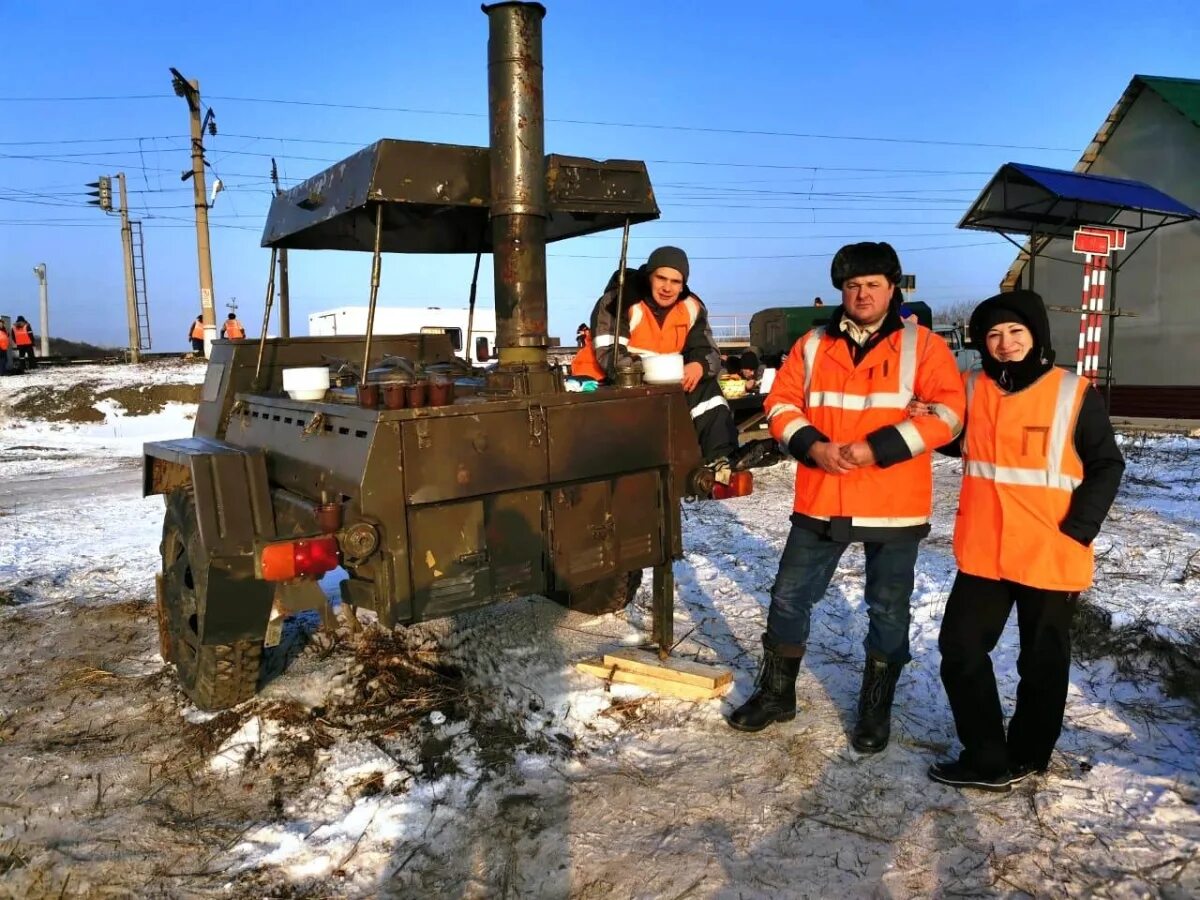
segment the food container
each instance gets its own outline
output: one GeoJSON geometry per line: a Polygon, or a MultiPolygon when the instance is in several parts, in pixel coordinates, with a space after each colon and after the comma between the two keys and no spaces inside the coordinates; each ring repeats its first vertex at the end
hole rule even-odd
{"type": "Polygon", "coordinates": [[[733,376],[719,378],[719,386],[723,396],[727,399],[736,399],[746,396],[746,389],[745,382],[739,377],[733,376]]]}
{"type": "Polygon", "coordinates": [[[446,406],[453,403],[454,395],[454,383],[445,377],[435,376],[429,381],[429,406],[434,407],[446,406]]]}
{"type": "Polygon", "coordinates": [[[428,387],[426,382],[422,381],[416,381],[407,386],[407,403],[409,408],[422,408],[426,406],[428,402],[428,387]]]}
{"type": "Polygon", "coordinates": [[[391,381],[382,383],[382,397],[385,408],[393,410],[398,409],[404,409],[407,405],[407,385],[399,381],[391,381]]]}
{"type": "Polygon", "coordinates": [[[282,373],[282,383],[284,391],[294,400],[304,400],[313,401],[323,399],[330,386],[329,369],[324,367],[285,368],[282,373]]]}
{"type": "Polygon", "coordinates": [[[657,354],[641,356],[644,382],[651,384],[678,384],[683,380],[684,366],[682,354],[657,354]]]}
{"type": "Polygon", "coordinates": [[[378,408],[380,397],[379,386],[376,382],[375,383],[361,384],[356,386],[356,393],[359,405],[365,408],[373,409],[378,408]]]}

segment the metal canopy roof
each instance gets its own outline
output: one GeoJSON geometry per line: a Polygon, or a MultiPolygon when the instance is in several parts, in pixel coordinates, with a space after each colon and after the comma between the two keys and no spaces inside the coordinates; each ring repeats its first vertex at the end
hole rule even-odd
{"type": "Polygon", "coordinates": [[[1009,162],[1001,167],[959,223],[959,228],[1050,237],[1070,237],[1078,227],[1104,225],[1139,232],[1200,218],[1200,213],[1158,190],[1141,182],[1009,162]]]}
{"type": "MultiPolygon", "coordinates": [[[[374,251],[375,207],[383,203],[382,251],[409,253],[491,252],[489,149],[481,147],[383,139],[273,198],[261,242],[264,247],[374,251]]],[[[658,218],[659,212],[644,162],[620,160],[601,161],[557,155],[546,156],[547,242],[623,227],[627,216],[633,224],[658,218]]]]}

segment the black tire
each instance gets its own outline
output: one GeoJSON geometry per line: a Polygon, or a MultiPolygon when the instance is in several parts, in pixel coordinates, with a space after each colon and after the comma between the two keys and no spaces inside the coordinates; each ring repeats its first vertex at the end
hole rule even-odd
{"type": "Polygon", "coordinates": [[[632,601],[641,583],[643,573],[640,569],[590,583],[573,592],[559,592],[551,598],[574,611],[597,616],[617,612],[625,608],[632,601]]]}
{"type": "Polygon", "coordinates": [[[194,500],[190,487],[173,491],[167,496],[162,543],[163,606],[159,615],[166,615],[166,660],[174,664],[180,686],[192,702],[203,711],[229,708],[253,697],[256,691],[262,664],[263,646],[261,641],[246,640],[220,645],[200,645],[198,633],[198,616],[205,603],[207,586],[207,569],[203,564],[194,500]]]}

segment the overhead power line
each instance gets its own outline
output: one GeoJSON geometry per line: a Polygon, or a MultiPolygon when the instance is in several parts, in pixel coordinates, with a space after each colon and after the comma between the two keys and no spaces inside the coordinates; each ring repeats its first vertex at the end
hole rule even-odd
{"type": "MultiPolygon", "coordinates": [[[[787,131],[766,129],[726,128],[709,126],[627,122],[547,117],[545,122],[596,127],[638,129],[663,131],[857,142],[1040,151],[1078,153],[1079,148],[938,139],[787,131]]],[[[482,119],[487,118],[487,113],[364,104],[356,104],[274,98],[206,95],[207,101],[284,105],[306,107],[482,119]]],[[[0,102],[110,102],[124,100],[163,99],[170,95],[128,95],[123,97],[116,96],[54,97],[0,97],[0,102]]]]}

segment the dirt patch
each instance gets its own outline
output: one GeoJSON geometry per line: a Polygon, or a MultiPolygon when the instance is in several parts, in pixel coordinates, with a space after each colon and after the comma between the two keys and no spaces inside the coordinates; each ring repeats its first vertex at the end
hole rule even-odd
{"type": "Polygon", "coordinates": [[[185,384],[155,384],[104,389],[99,381],[82,381],[64,388],[43,386],[28,389],[12,402],[12,410],[17,417],[26,420],[39,420],[77,424],[97,423],[105,421],[105,415],[94,407],[103,400],[114,400],[132,417],[160,412],[168,402],[198,403],[202,386],[185,384]]]}

